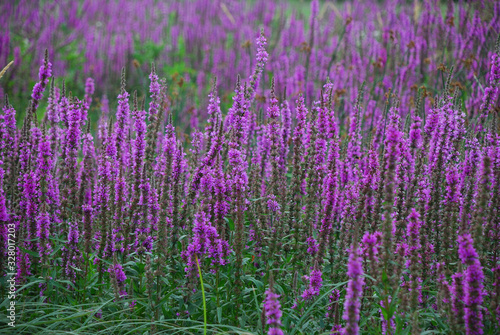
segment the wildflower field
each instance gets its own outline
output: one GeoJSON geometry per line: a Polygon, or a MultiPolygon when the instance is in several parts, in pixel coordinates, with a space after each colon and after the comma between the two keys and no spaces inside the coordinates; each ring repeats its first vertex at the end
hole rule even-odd
{"type": "Polygon", "coordinates": [[[196,0],[48,1],[22,0],[0,2],[0,142],[0,334],[388,334],[500,334],[500,1],[448,1],[428,0],[338,1],[196,0]]]}

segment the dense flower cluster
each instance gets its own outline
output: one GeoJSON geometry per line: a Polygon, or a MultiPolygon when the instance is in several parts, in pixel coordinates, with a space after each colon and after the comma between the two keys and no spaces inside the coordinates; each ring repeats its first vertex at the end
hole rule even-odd
{"type": "MultiPolygon", "coordinates": [[[[104,319],[118,310],[132,311],[150,323],[152,334],[173,318],[198,322],[203,309],[206,324],[224,323],[270,334],[323,332],[357,334],[369,329],[387,334],[431,332],[476,334],[498,333],[500,314],[500,123],[498,119],[500,42],[494,45],[493,37],[500,29],[500,4],[483,1],[492,13],[450,2],[445,14],[436,1],[429,0],[410,6],[403,1],[386,2],[383,14],[375,4],[332,6],[312,1],[307,32],[297,14],[275,25],[275,6],[257,0],[253,16],[265,22],[262,31],[246,43],[253,31],[243,24],[231,40],[238,52],[210,49],[199,26],[209,27],[212,13],[229,32],[236,28],[245,6],[236,1],[213,2],[194,0],[192,19],[182,5],[172,5],[170,35],[196,63],[196,97],[180,72],[163,80],[153,64],[149,76],[148,92],[129,92],[130,87],[148,87],[129,83],[132,75],[123,68],[116,99],[99,98],[103,63],[95,63],[96,78],[81,83],[85,93],[73,95],[59,79],[51,76],[64,66],[57,58],[51,63],[47,54],[43,59],[26,114],[18,113],[6,96],[0,117],[0,276],[12,276],[22,290],[21,301],[41,301],[41,309],[56,301],[99,303],[104,319]],[[213,79],[208,97],[203,98],[205,79],[213,79]],[[245,309],[260,309],[261,321],[252,313],[245,309]],[[237,84],[228,94],[228,77],[237,84]],[[335,24],[325,25],[325,18],[335,19],[335,24]],[[180,40],[182,29],[192,32],[180,40]]],[[[94,1],[83,1],[85,11],[96,13],[94,1]]],[[[117,35],[112,47],[131,48],[117,35]]],[[[213,28],[213,39],[222,38],[220,28],[213,28]]],[[[138,23],[131,18],[118,17],[133,27],[138,23]]],[[[136,16],[157,17],[140,11],[136,16]]]]}
{"type": "MultiPolygon", "coordinates": [[[[213,76],[217,76],[224,92],[231,90],[237,74],[248,74],[250,96],[262,97],[262,93],[255,92],[261,83],[267,85],[269,79],[256,80],[266,64],[266,69],[274,74],[279,92],[286,88],[291,98],[301,92],[312,102],[327,79],[332,77],[333,99],[353,100],[363,80],[371,76],[379,77],[370,94],[374,100],[384,95],[389,87],[398,92],[420,86],[424,74],[429,86],[435,88],[442,84],[442,75],[425,75],[456,63],[455,72],[468,81],[477,96],[467,102],[467,107],[478,111],[485,108],[492,109],[496,88],[488,83],[483,85],[475,80],[488,63],[499,64],[486,47],[499,29],[497,1],[486,1],[477,7],[492,15],[476,14],[465,6],[453,2],[445,9],[434,0],[415,5],[399,0],[388,5],[384,2],[365,2],[351,7],[348,2],[331,6],[318,1],[311,2],[311,10],[297,11],[293,2],[258,0],[254,3],[240,0],[233,0],[222,3],[206,0],[189,0],[185,2],[166,2],[125,0],[119,3],[84,0],[78,9],[69,1],[59,1],[48,4],[25,2],[3,2],[0,6],[0,65],[14,59],[13,73],[37,75],[38,69],[32,64],[42,57],[48,45],[50,58],[55,60],[54,72],[59,78],[72,74],[72,68],[82,68],[82,76],[95,78],[97,92],[118,92],[121,67],[125,66],[134,86],[143,85],[143,76],[148,70],[149,60],[145,55],[154,55],[154,61],[163,64],[178,61],[185,65],[184,81],[196,86],[195,90],[199,95],[208,86],[213,76]],[[263,34],[258,40],[257,57],[252,60],[251,45],[262,27],[263,34]],[[486,93],[485,105],[481,109],[483,88],[486,93]],[[247,73],[253,65],[257,71],[247,73]],[[58,52],[66,57],[57,57],[58,52]]],[[[24,83],[13,76],[9,85],[1,84],[0,94],[20,95],[21,101],[28,101],[24,83]]],[[[401,95],[401,108],[411,109],[416,99],[410,95],[401,95]]],[[[191,114],[185,113],[180,117],[187,126],[191,114]]],[[[345,115],[353,115],[353,107],[349,104],[345,115]]],[[[375,125],[376,120],[370,119],[366,124],[375,125]]],[[[374,111],[383,107],[373,105],[374,111]]]]}

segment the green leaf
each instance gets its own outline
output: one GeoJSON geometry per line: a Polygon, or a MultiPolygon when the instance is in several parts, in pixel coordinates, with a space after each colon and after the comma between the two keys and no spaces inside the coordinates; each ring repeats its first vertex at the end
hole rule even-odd
{"type": "Polygon", "coordinates": [[[222,307],[217,307],[217,315],[218,323],[222,323],[222,307]]]}
{"type": "Polygon", "coordinates": [[[19,247],[20,250],[34,257],[39,258],[39,253],[29,250],[28,250],[23,247],[19,247]]]}
{"type": "Polygon", "coordinates": [[[225,217],[224,220],[225,218],[225,220],[228,224],[230,231],[234,231],[235,229],[234,220],[230,218],[225,217]]]}

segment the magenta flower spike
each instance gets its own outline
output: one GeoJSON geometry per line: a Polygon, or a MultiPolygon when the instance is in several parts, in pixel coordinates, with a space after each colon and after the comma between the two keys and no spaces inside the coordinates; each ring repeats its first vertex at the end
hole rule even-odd
{"type": "Polygon", "coordinates": [[[470,234],[460,235],[458,241],[459,247],[458,252],[462,263],[465,267],[466,265],[464,283],[464,302],[466,334],[471,335],[483,334],[483,312],[481,306],[483,302],[484,290],[484,276],[481,264],[479,260],[478,254],[474,248],[472,238],[470,234]]]}
{"type": "Polygon", "coordinates": [[[347,323],[343,329],[343,334],[355,335],[359,333],[359,329],[360,309],[364,283],[362,265],[362,259],[358,255],[357,246],[353,246],[350,254],[347,273],[350,279],[348,285],[344,306],[343,320],[347,323]]]}
{"type": "Polygon", "coordinates": [[[270,335],[282,335],[284,334],[281,328],[282,325],[281,320],[282,314],[280,302],[278,301],[279,295],[275,294],[270,288],[266,292],[266,297],[264,301],[264,305],[263,307],[266,319],[266,323],[269,327],[267,334],[270,335]]]}

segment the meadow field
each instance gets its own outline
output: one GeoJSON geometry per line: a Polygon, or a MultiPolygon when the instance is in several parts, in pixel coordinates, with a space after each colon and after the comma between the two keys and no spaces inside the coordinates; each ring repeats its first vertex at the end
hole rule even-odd
{"type": "Polygon", "coordinates": [[[19,0],[0,3],[0,240],[0,334],[268,334],[272,335],[331,334],[500,334],[500,1],[379,0],[371,1],[110,0],[50,1],[19,0]]]}

